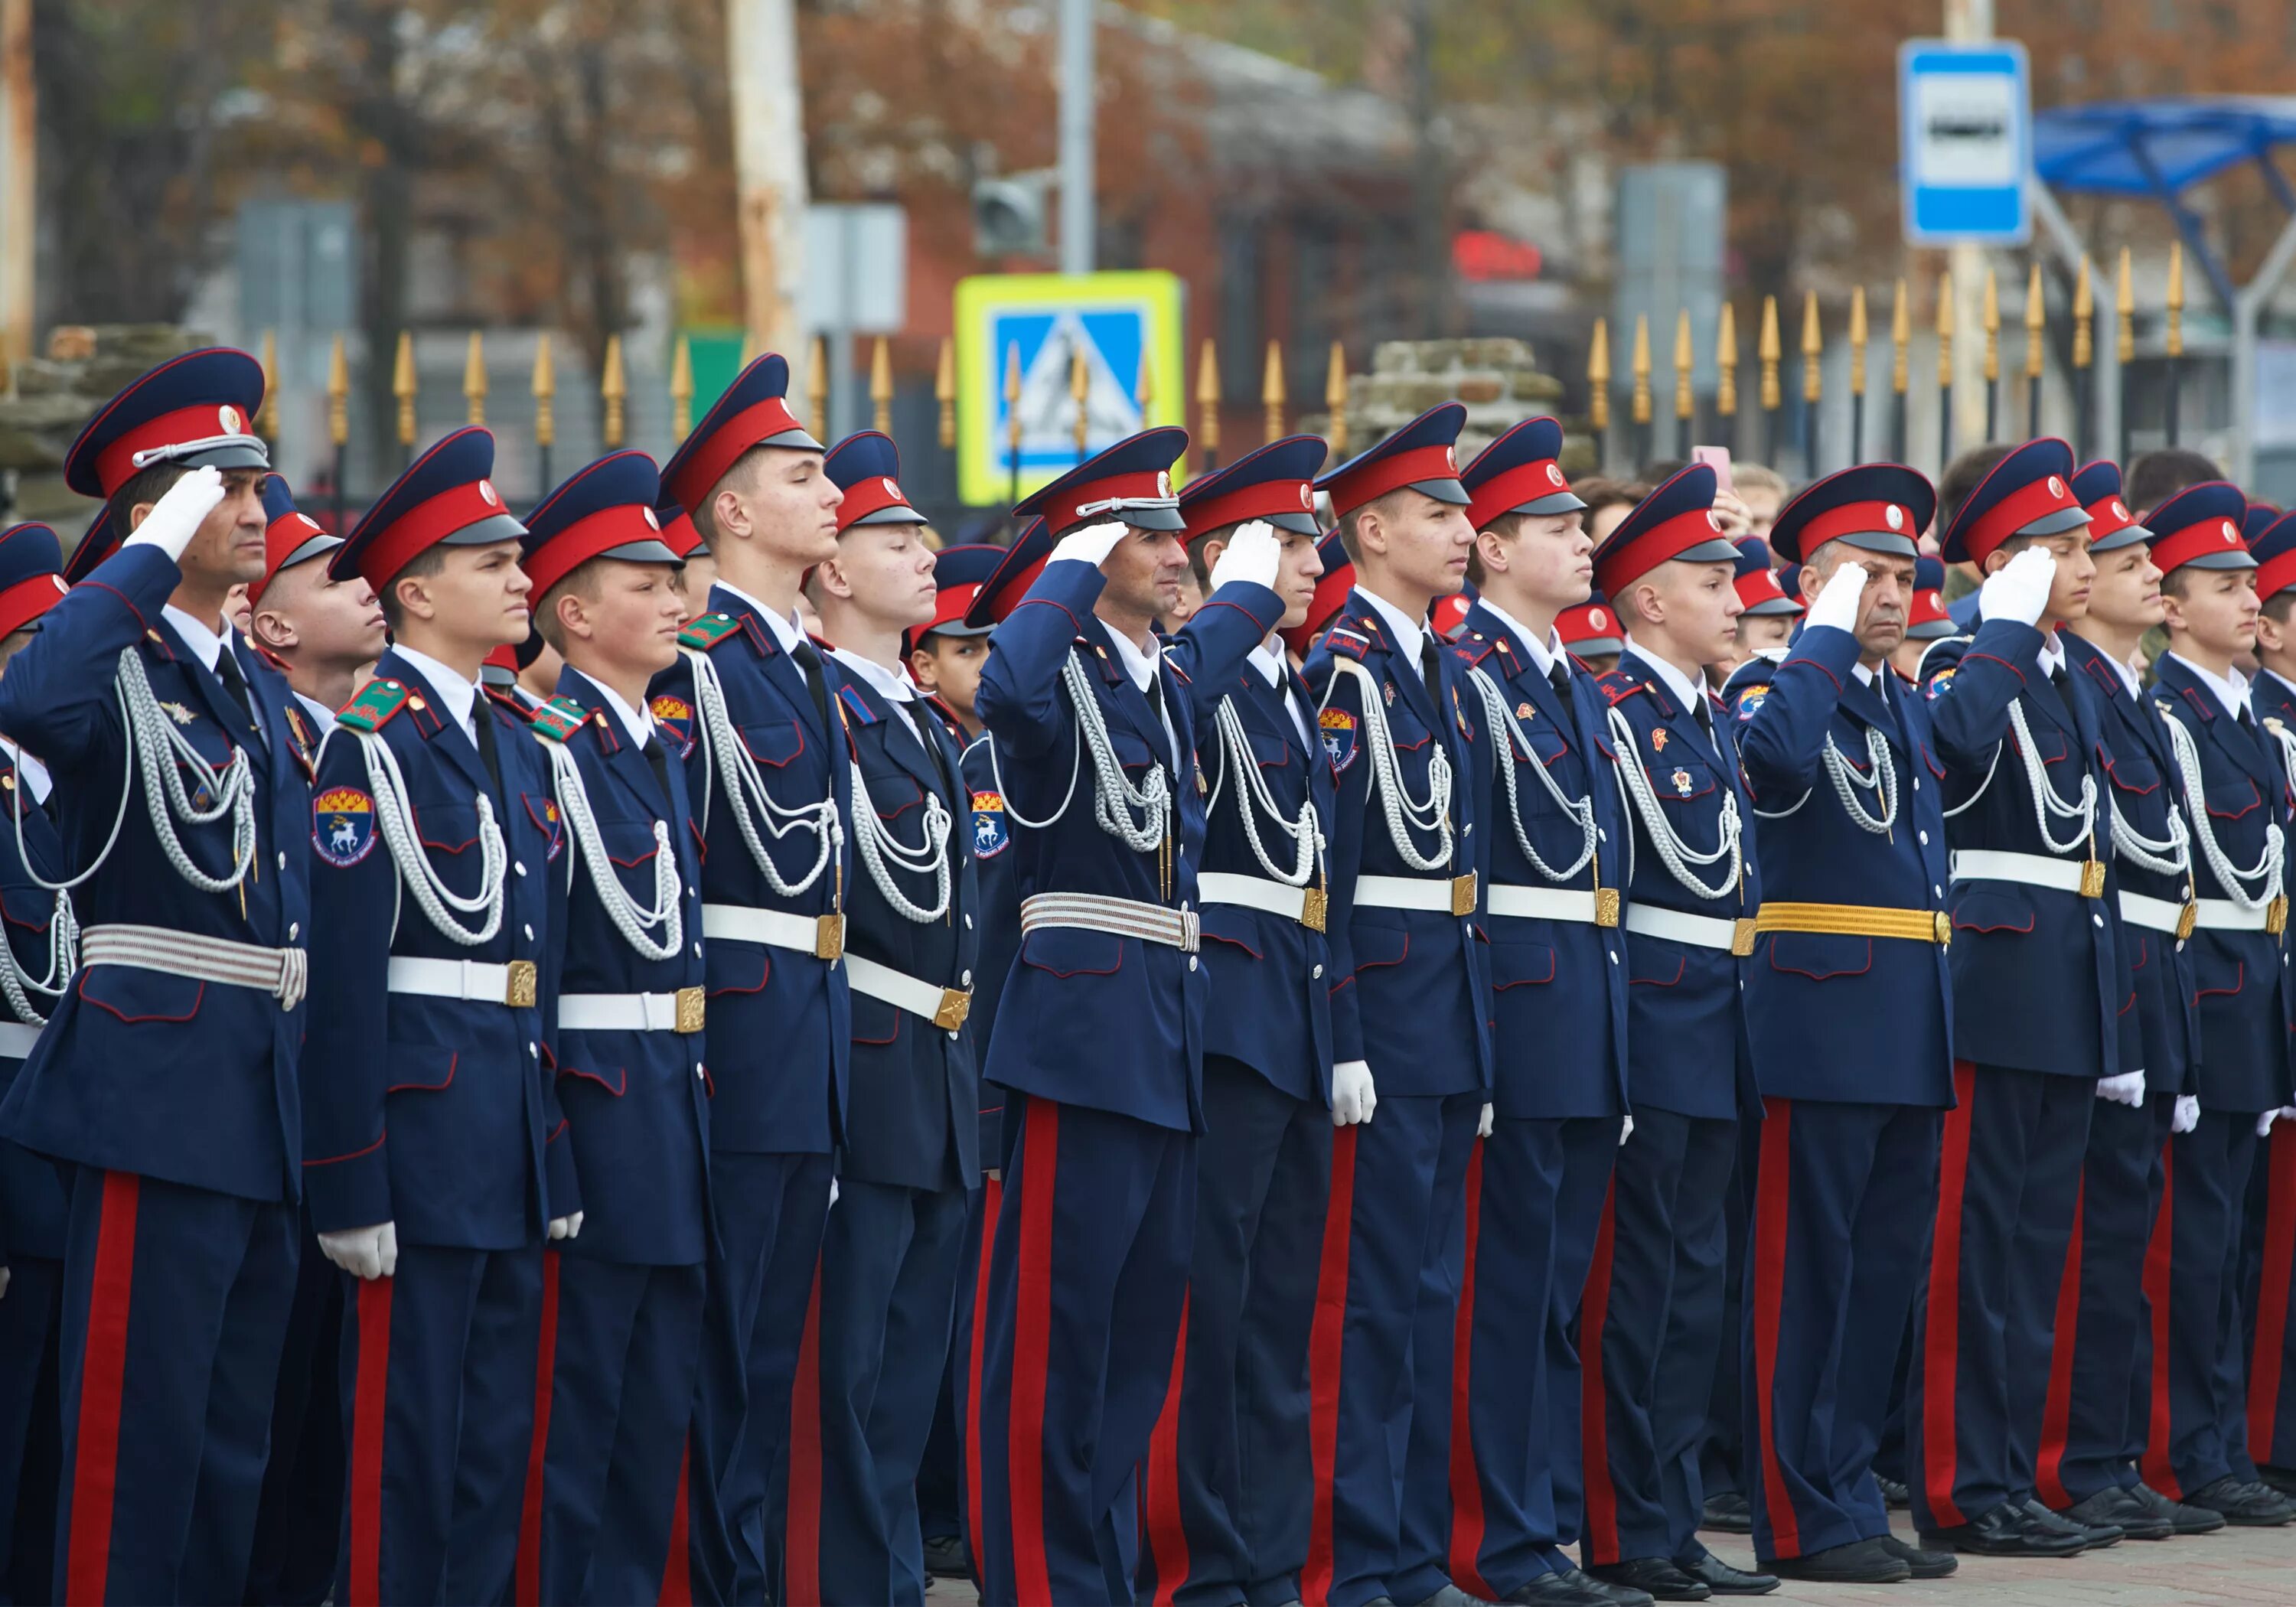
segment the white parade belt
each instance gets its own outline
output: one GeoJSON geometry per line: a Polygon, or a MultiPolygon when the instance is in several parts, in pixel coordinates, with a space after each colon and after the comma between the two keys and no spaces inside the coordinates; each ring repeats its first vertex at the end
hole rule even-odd
{"type": "Polygon", "coordinates": [[[1616,927],[1620,924],[1620,898],[1617,889],[1579,890],[1493,882],[1488,890],[1488,911],[1493,915],[1616,927]]]}
{"type": "Polygon", "coordinates": [[[500,963],[392,955],[388,963],[387,989],[396,994],[498,1004],[512,1008],[534,1008],[537,1004],[537,964],[531,961],[500,963]]]}
{"type": "Polygon", "coordinates": [[[20,1060],[28,1058],[39,1039],[43,1029],[18,1022],[0,1022],[0,1057],[20,1060]]]}
{"type": "Polygon", "coordinates": [[[2096,859],[2074,860],[2032,854],[1991,850],[1956,850],[1950,855],[1950,875],[1953,881],[1998,881],[2075,894],[2086,898],[2100,898],[2103,892],[2104,865],[2096,859]]]}
{"type": "Polygon", "coordinates": [[[2197,900],[2196,925],[2198,929],[2277,932],[2284,922],[2284,905],[2276,898],[2256,909],[2248,909],[2232,899],[2203,898],[2197,900]]]}
{"type": "Polygon", "coordinates": [[[785,912],[719,904],[704,904],[702,911],[704,937],[751,943],[788,950],[827,961],[837,961],[843,953],[844,916],[841,913],[808,916],[785,912]]]}
{"type": "Polygon", "coordinates": [[[560,996],[557,1023],[562,1029],[579,1031],[665,1031],[686,1035],[703,1029],[705,1012],[705,988],[696,986],[668,992],[618,994],[569,994],[560,996]]]}
{"type": "Polygon", "coordinates": [[[1357,907],[1377,907],[1419,911],[1463,916],[1473,914],[1477,902],[1477,875],[1472,872],[1450,877],[1416,877],[1364,875],[1357,879],[1355,901],[1357,907]]]}
{"type": "Polygon", "coordinates": [[[1201,903],[1247,907],[1296,922],[1317,932],[1325,930],[1327,895],[1324,888],[1295,887],[1270,879],[1233,873],[1201,872],[1196,880],[1199,898],[1201,903]]]}
{"type": "Polygon", "coordinates": [[[123,923],[90,927],[82,935],[80,959],[84,965],[109,964],[185,976],[202,981],[258,989],[277,998],[290,1012],[302,1000],[308,979],[308,954],[301,947],[271,948],[206,935],[188,934],[164,928],[123,923]]]}
{"type": "MultiPolygon", "coordinates": [[[[2122,919],[2131,924],[2183,938],[2188,936],[2198,921],[2199,906],[2139,894],[2124,889],[2119,892],[2119,906],[2122,919]]],[[[2230,907],[2228,900],[2209,900],[2202,903],[2225,903],[2230,907]]]]}
{"type": "Polygon", "coordinates": [[[1753,922],[1693,914],[1638,902],[1625,912],[1624,929],[1630,933],[1743,955],[1751,952],[1753,922]]]}
{"type": "Polygon", "coordinates": [[[844,957],[849,988],[855,992],[925,1019],[942,1030],[954,1034],[964,1024],[972,997],[970,989],[938,987],[884,964],[849,952],[844,957]]]}
{"type": "Polygon", "coordinates": [[[1023,934],[1043,928],[1070,928],[1154,942],[1194,954],[1200,949],[1200,920],[1196,913],[1112,896],[1076,893],[1041,893],[1022,899],[1020,922],[1023,934]]]}

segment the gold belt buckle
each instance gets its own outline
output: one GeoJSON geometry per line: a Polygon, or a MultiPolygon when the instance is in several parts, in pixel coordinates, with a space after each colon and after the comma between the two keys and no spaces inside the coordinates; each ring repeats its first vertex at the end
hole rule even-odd
{"type": "Polygon", "coordinates": [[[1734,921],[1731,951],[1734,956],[1745,957],[1752,955],[1757,930],[1757,922],[1754,918],[1742,917],[1734,921]]]}
{"type": "Polygon", "coordinates": [[[528,960],[513,960],[507,964],[504,1005],[513,1008],[534,1008],[537,999],[537,967],[535,962],[528,960]]]}
{"type": "Polygon", "coordinates": [[[675,995],[675,1018],[674,1031],[679,1034],[691,1034],[702,1030],[704,1025],[706,990],[701,985],[679,988],[675,995]]]}
{"type": "Polygon", "coordinates": [[[2188,900],[2181,906],[2175,932],[2176,938],[2181,941],[2189,939],[2196,930],[2197,921],[2197,902],[2188,900]]]}
{"type": "Polygon", "coordinates": [[[2082,863],[2079,887],[2080,896],[2089,898],[2100,898],[2104,892],[2105,876],[2105,865],[2100,859],[2089,858],[2082,863]]]}
{"type": "Polygon", "coordinates": [[[944,988],[939,1005],[933,1019],[937,1028],[953,1034],[961,1029],[968,1017],[972,996],[969,990],[944,988]]]}
{"type": "Polygon", "coordinates": [[[2275,897],[2267,906],[2267,931],[2276,937],[2284,933],[2286,928],[2289,907],[2289,901],[2285,895],[2275,897]]]}
{"type": "Polygon", "coordinates": [[[1300,922],[1308,930],[1323,933],[1326,929],[1328,900],[1328,894],[1325,889],[1310,887],[1303,890],[1303,906],[1300,922]]]}
{"type": "Polygon", "coordinates": [[[1595,923],[1601,928],[1618,928],[1621,922],[1621,893],[1616,889],[1598,887],[1595,891],[1595,923]]]}
{"type": "Polygon", "coordinates": [[[844,945],[845,918],[840,912],[817,916],[814,955],[818,959],[833,962],[841,958],[844,945]]]}
{"type": "Polygon", "coordinates": [[[1933,913],[1933,922],[1934,940],[1939,947],[1949,947],[1952,936],[1952,922],[1950,914],[1941,910],[1933,913]]]}
{"type": "Polygon", "coordinates": [[[1450,878],[1451,914],[1455,916],[1469,916],[1475,913],[1477,903],[1477,873],[1468,873],[1450,878]]]}

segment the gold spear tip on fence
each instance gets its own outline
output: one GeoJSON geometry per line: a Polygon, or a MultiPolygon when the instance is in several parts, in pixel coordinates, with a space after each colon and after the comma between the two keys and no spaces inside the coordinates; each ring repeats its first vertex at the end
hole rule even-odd
{"type": "Polygon", "coordinates": [[[1007,346],[1004,380],[1004,396],[1006,406],[1008,443],[1011,449],[1017,452],[1022,438],[1022,423],[1019,410],[1022,384],[1020,352],[1017,341],[1012,341],[1007,346]]]}
{"type": "Polygon", "coordinates": [[[1814,402],[1820,399],[1822,393],[1822,363],[1823,341],[1816,295],[1815,290],[1806,291],[1802,332],[1800,345],[1803,357],[1803,395],[1805,400],[1814,402]]]}
{"type": "Polygon", "coordinates": [[[394,362],[392,389],[398,403],[398,437],[401,446],[412,446],[415,433],[414,404],[416,383],[411,332],[403,330],[398,336],[394,362]]]}
{"type": "Polygon", "coordinates": [[[2044,373],[2043,357],[2046,312],[2040,262],[2037,258],[2030,266],[2024,319],[2028,338],[2026,348],[2025,374],[2029,379],[2038,377],[2044,373]]]}
{"type": "Polygon", "coordinates": [[[1694,357],[1690,314],[1686,307],[1678,312],[1672,365],[1676,379],[1675,407],[1677,419],[1692,419],[1694,415],[1694,398],[1693,383],[1693,368],[1694,357]]]}
{"type": "Polygon", "coordinates": [[[2135,307],[2133,285],[2131,250],[2124,245],[2120,250],[2117,270],[2115,304],[2117,313],[2126,316],[2134,314],[2135,307]]]}
{"type": "Polygon", "coordinates": [[[2167,315],[2164,333],[2164,348],[2167,355],[2173,359],[2183,355],[2181,320],[2185,303],[2185,295],[2183,249],[2181,241],[2171,242],[2165,301],[2167,315]]]}
{"type": "Polygon", "coordinates": [[[1736,373],[1739,358],[1734,307],[1726,299],[1719,308],[1717,333],[1717,359],[1718,378],[1716,405],[1718,414],[1725,419],[1734,418],[1737,408],[1736,373]]]}
{"type": "Polygon", "coordinates": [[[554,403],[555,381],[550,335],[545,331],[537,337],[530,388],[536,402],[535,441],[537,446],[547,447],[554,444],[554,403]]]}
{"type": "Polygon", "coordinates": [[[1993,269],[1988,267],[1984,279],[1981,323],[1985,337],[1983,376],[1989,383],[1998,378],[1998,336],[2000,323],[1997,276],[1993,269]]]}
{"type": "Polygon", "coordinates": [[[1866,386],[1866,349],[1870,334],[1865,291],[1862,285],[1853,287],[1849,328],[1850,362],[1849,375],[1850,390],[1853,396],[1864,396],[1866,386]]]}
{"type": "Polygon", "coordinates": [[[1331,344],[1324,389],[1324,399],[1328,414],[1327,437],[1331,457],[1342,460],[1346,455],[1348,436],[1347,410],[1349,390],[1347,361],[1343,343],[1336,339],[1331,344]]]}
{"type": "Polygon", "coordinates": [[[691,431],[695,384],[693,370],[690,337],[681,333],[674,345],[668,389],[673,406],[672,432],[681,441],[691,431]]]}
{"type": "Polygon", "coordinates": [[[815,429],[826,432],[828,426],[827,408],[830,383],[827,342],[824,335],[816,334],[810,344],[808,358],[807,391],[810,419],[815,429]]]}
{"type": "MultiPolygon", "coordinates": [[[[261,367],[263,377],[263,399],[258,410],[257,430],[260,435],[275,439],[278,428],[278,373],[275,330],[266,328],[261,343],[261,367]]],[[[0,342],[0,391],[8,388],[4,342],[0,342]]]]}
{"type": "Polygon", "coordinates": [[[1610,384],[1611,373],[1607,319],[1597,316],[1593,327],[1587,365],[1587,377],[1589,387],[1589,423],[1594,430],[1600,431],[1608,429],[1610,414],[1610,384]]]}
{"type": "Polygon", "coordinates": [[[483,353],[482,336],[480,331],[473,330],[469,333],[463,387],[468,406],[468,422],[475,427],[485,423],[485,405],[488,390],[488,378],[483,353]]]}
{"type": "Polygon", "coordinates": [[[348,400],[350,385],[345,337],[340,332],[333,337],[331,348],[326,388],[329,433],[331,444],[340,447],[348,443],[348,400]]]}
{"type": "Polygon", "coordinates": [[[939,414],[939,444],[945,451],[955,446],[955,407],[956,390],[953,338],[945,336],[940,341],[937,359],[935,383],[935,394],[939,414]]]}
{"type": "Polygon", "coordinates": [[[1775,411],[1783,404],[1778,368],[1783,350],[1775,295],[1767,295],[1764,299],[1760,327],[1758,335],[1757,351],[1760,367],[1759,402],[1763,409],[1775,411]]]}
{"type": "Polygon", "coordinates": [[[891,430],[891,409],[895,390],[888,338],[881,336],[876,339],[873,350],[869,391],[873,406],[873,427],[880,432],[889,434],[891,430]]]}
{"type": "Polygon", "coordinates": [[[2095,302],[2089,256],[2084,251],[2078,265],[2073,308],[2076,322],[2071,361],[2076,369],[2085,370],[2091,365],[2094,355],[2094,336],[2093,328],[2095,302]]]}
{"type": "Polygon", "coordinates": [[[618,332],[608,335],[599,384],[600,394],[604,405],[604,415],[601,431],[603,444],[610,449],[619,448],[622,444],[624,430],[624,411],[627,389],[621,337],[618,332]]]}
{"type": "Polygon", "coordinates": [[[1220,445],[1218,412],[1221,393],[1215,340],[1207,336],[1201,344],[1194,389],[1194,399],[1199,410],[1199,425],[1196,434],[1196,445],[1207,451],[1216,451],[1220,445]]]}
{"type": "Polygon", "coordinates": [[[1280,342],[1272,339],[1267,344],[1263,371],[1262,402],[1266,415],[1265,432],[1269,440],[1278,439],[1283,432],[1283,414],[1288,398],[1280,342]]]}
{"type": "Polygon", "coordinates": [[[1651,381],[1652,364],[1647,315],[1637,315],[1631,358],[1633,385],[1631,396],[1632,419],[1638,425],[1649,422],[1652,415],[1651,381]]]}
{"type": "Polygon", "coordinates": [[[1894,392],[1902,397],[1909,388],[1910,312],[1908,289],[1906,280],[1901,277],[1895,282],[1891,316],[1891,340],[1893,350],[1892,387],[1894,392]]]}

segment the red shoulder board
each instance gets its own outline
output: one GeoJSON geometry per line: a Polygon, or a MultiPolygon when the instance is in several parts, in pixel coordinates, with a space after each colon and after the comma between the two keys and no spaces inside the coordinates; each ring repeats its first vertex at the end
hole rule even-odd
{"type": "Polygon", "coordinates": [[[1332,652],[1361,662],[1374,645],[1368,638],[1345,627],[1336,625],[1328,629],[1320,644],[1332,652]]]}
{"type": "Polygon", "coordinates": [[[1647,683],[1623,675],[1615,670],[1597,677],[1596,684],[1612,705],[1621,702],[1628,697],[1644,689],[1647,683]]]}

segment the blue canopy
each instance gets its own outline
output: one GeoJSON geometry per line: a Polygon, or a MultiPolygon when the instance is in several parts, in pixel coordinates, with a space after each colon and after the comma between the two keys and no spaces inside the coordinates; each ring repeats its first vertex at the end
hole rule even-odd
{"type": "Polygon", "coordinates": [[[2034,157],[2037,176],[2056,191],[2153,196],[2164,200],[2245,160],[2267,160],[2273,146],[2296,141],[2296,96],[2207,96],[2081,104],[2051,109],[2035,115],[2034,157]]]}

